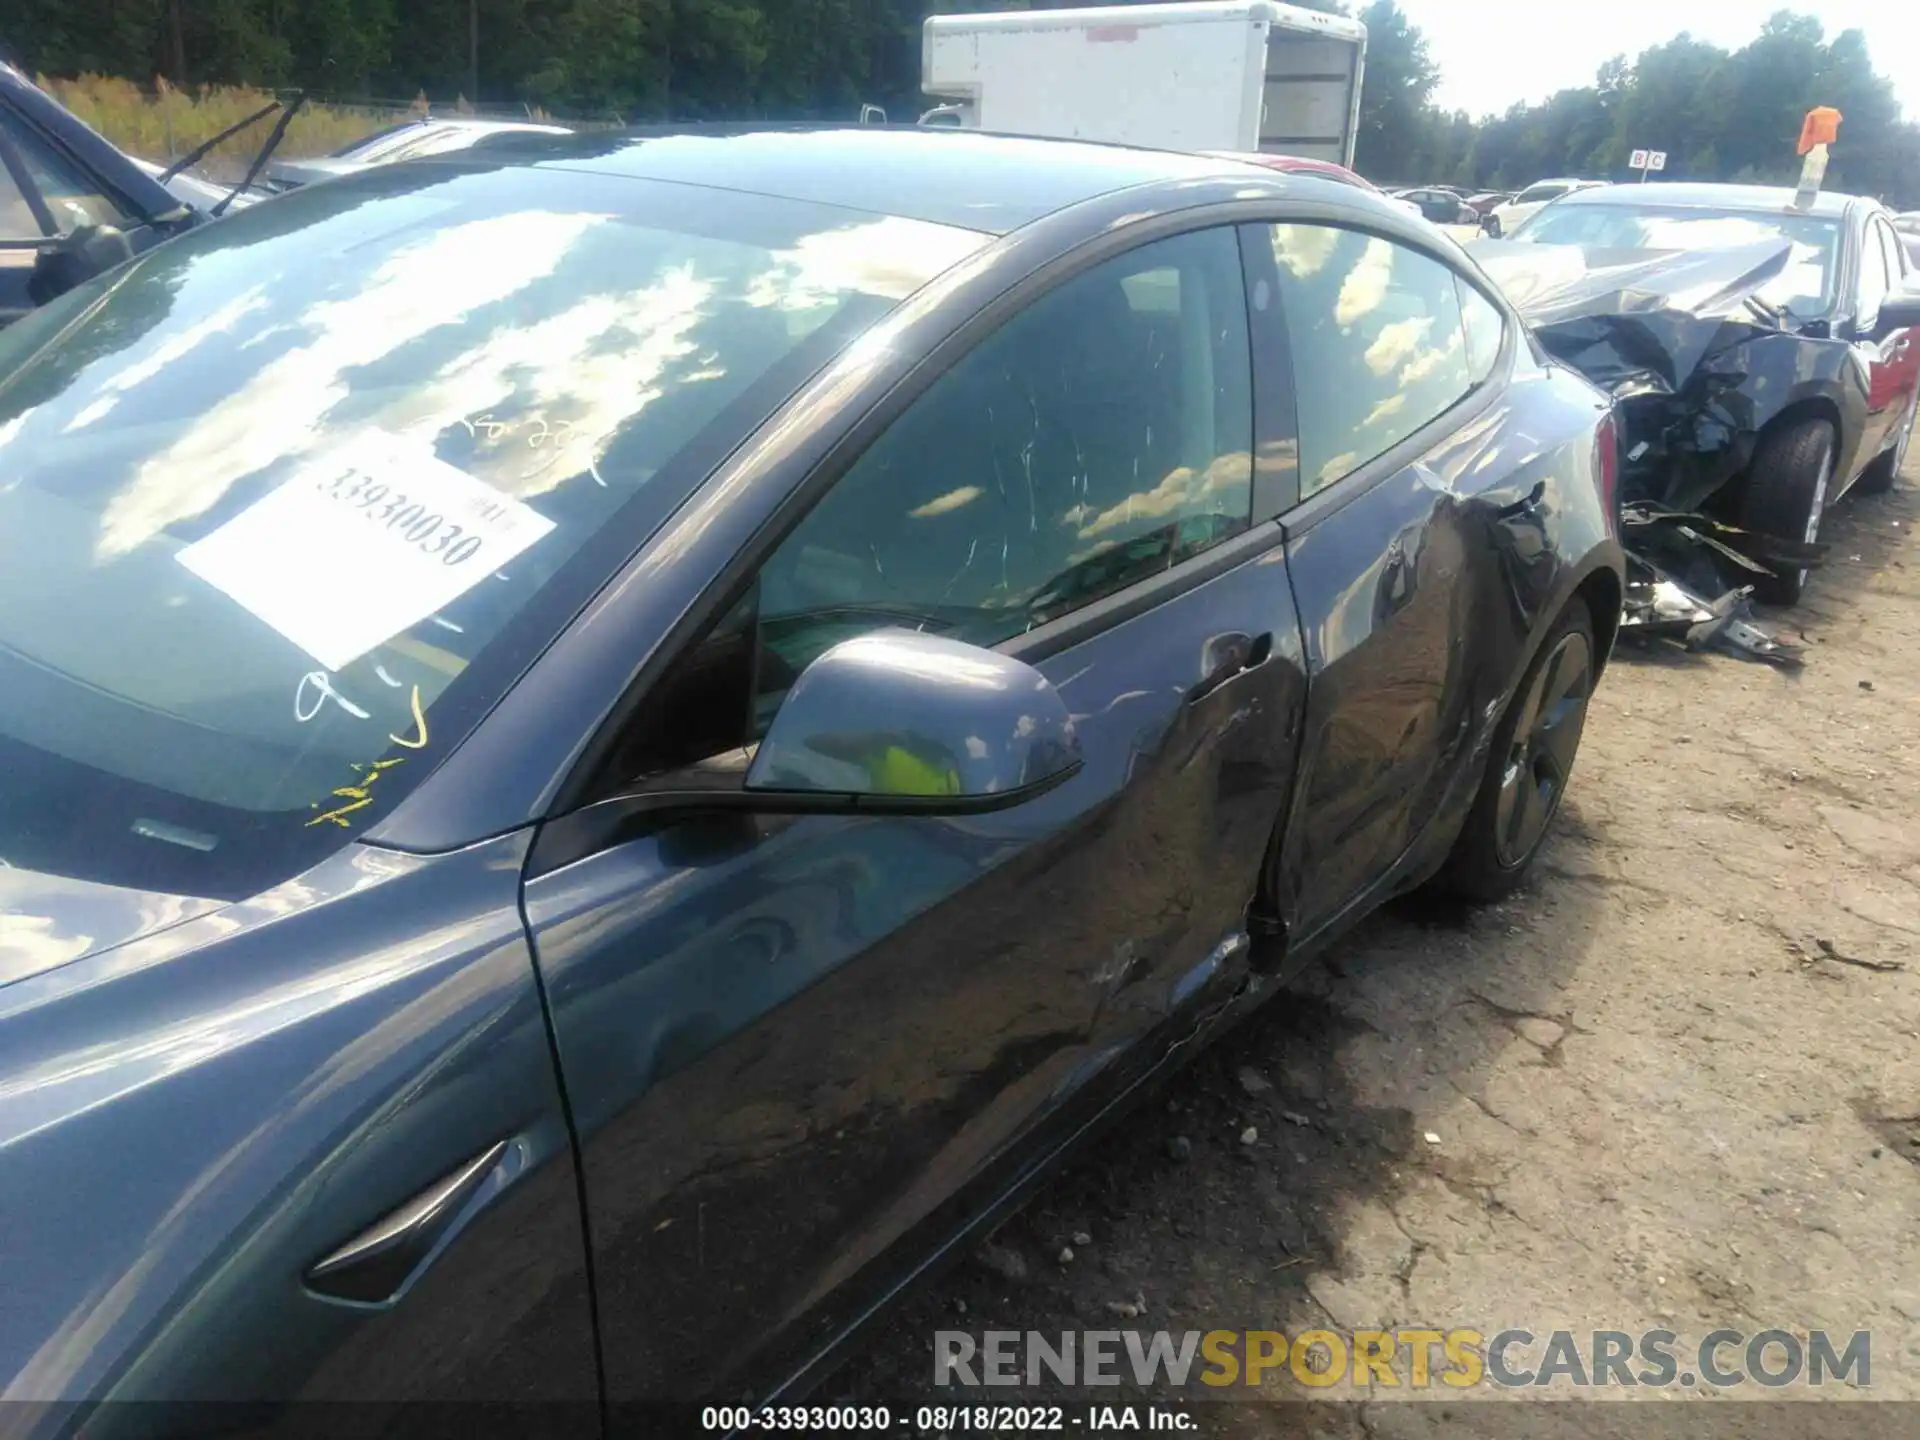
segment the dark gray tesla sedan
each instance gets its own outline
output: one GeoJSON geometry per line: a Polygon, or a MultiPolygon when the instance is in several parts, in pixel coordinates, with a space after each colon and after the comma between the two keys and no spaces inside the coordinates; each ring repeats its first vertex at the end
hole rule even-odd
{"type": "MultiPolygon", "coordinates": [[[[891,1295],[996,1214],[1130,1092],[1272,993],[1280,977],[1386,897],[1429,881],[1484,899],[1520,881],[1559,806],[1622,598],[1612,417],[1599,391],[1544,358],[1470,260],[1428,226],[1353,186],[1222,160],[960,133],[862,130],[577,137],[384,169],[295,193],[167,242],[0,334],[0,1387],[24,1401],[574,1401],[586,1426],[633,1406],[799,1394],[891,1295]]],[[[92,1412],[96,1425],[199,1429],[225,1414],[124,1405],[92,1412]]]]}

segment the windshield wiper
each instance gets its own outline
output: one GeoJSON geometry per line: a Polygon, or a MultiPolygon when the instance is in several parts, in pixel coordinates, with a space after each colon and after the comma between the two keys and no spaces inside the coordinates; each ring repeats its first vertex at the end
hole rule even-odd
{"type": "Polygon", "coordinates": [[[292,102],[273,101],[195,147],[163,170],[156,179],[162,184],[174,178],[201,159],[226,140],[255,124],[277,110],[282,112],[281,117],[251,162],[242,181],[210,209],[209,216],[216,218],[225,212],[233,199],[250,186],[261,168],[282,139],[294,115],[307,100],[307,91],[296,92],[292,102]]]}
{"type": "Polygon", "coordinates": [[[287,104],[274,128],[254,158],[241,182],[212,208],[210,214],[213,219],[223,214],[237,196],[251,185],[270,155],[278,146],[295,114],[306,101],[307,92],[303,90],[296,93],[291,103],[287,104]]]}

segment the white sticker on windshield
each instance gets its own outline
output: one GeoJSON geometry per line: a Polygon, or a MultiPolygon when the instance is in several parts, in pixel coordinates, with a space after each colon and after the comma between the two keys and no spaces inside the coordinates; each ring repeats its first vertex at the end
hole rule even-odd
{"type": "Polygon", "coordinates": [[[425,446],[369,431],[309,459],[275,490],[208,535],[178,552],[176,559],[304,650],[333,672],[446,606],[553,529],[553,521],[434,456],[425,446]]]}

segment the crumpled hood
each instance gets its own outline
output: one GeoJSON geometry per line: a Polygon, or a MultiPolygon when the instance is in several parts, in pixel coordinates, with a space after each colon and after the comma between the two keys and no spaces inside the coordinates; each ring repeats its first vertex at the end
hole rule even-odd
{"type": "Polygon", "coordinates": [[[1785,270],[1793,247],[1783,239],[1704,250],[1613,249],[1497,240],[1470,241],[1467,249],[1515,306],[1549,352],[1617,395],[1679,391],[1709,354],[1732,343],[1784,328],[1750,302],[1761,288],[1785,270]]]}
{"type": "Polygon", "coordinates": [[[24,870],[0,863],[0,987],[19,981],[93,954],[169,928],[222,907],[223,901],[138,890],[24,870]]]}
{"type": "Polygon", "coordinates": [[[1646,501],[1675,512],[1696,512],[1745,467],[1764,425],[1797,398],[1818,393],[1846,409],[1865,384],[1849,345],[1822,334],[1822,325],[1775,310],[1757,297],[1760,290],[1787,269],[1792,243],[1783,237],[1742,245],[1683,250],[1612,249],[1509,241],[1475,241],[1465,247],[1514,304],[1546,353],[1606,390],[1616,400],[1622,427],[1621,500],[1646,501]]]}

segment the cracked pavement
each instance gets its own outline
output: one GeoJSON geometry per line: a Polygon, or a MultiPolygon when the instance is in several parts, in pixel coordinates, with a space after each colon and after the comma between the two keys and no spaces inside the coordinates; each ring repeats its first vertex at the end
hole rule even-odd
{"type": "MultiPolygon", "coordinates": [[[[1920,451],[1893,495],[1849,497],[1828,516],[1832,555],[1798,609],[1760,617],[1808,651],[1797,674],[1719,655],[1622,645],[1595,699],[1568,801],[1532,883],[1504,904],[1474,913],[1415,898],[1390,907],[1087,1149],[994,1238],[1025,1274],[971,1261],[922,1286],[828,1388],[894,1404],[961,1398],[931,1385],[935,1330],[1431,1328],[1677,1330],[1682,1350],[1713,1328],[1872,1331],[1872,1399],[1920,1399],[1920,665],[1920,451]],[[1143,1299],[1138,1320],[1113,1307],[1143,1299]]],[[[1426,1435],[1446,1411],[1400,1400],[1469,1400],[1481,1435],[1513,1393],[1371,1391],[1343,1385],[1313,1394],[1354,1402],[1283,1424],[1284,1406],[1220,1411],[1216,1433],[1426,1435]]],[[[1519,1434],[1607,1435],[1612,1406],[1530,1406],[1519,1434]]],[[[1831,1386],[1790,1398],[1861,1398],[1859,1389],[1831,1386]]],[[[1273,1397],[1307,1395],[1290,1377],[1267,1386],[1273,1397]]],[[[1746,1385],[1723,1398],[1781,1395],[1746,1385]]]]}

